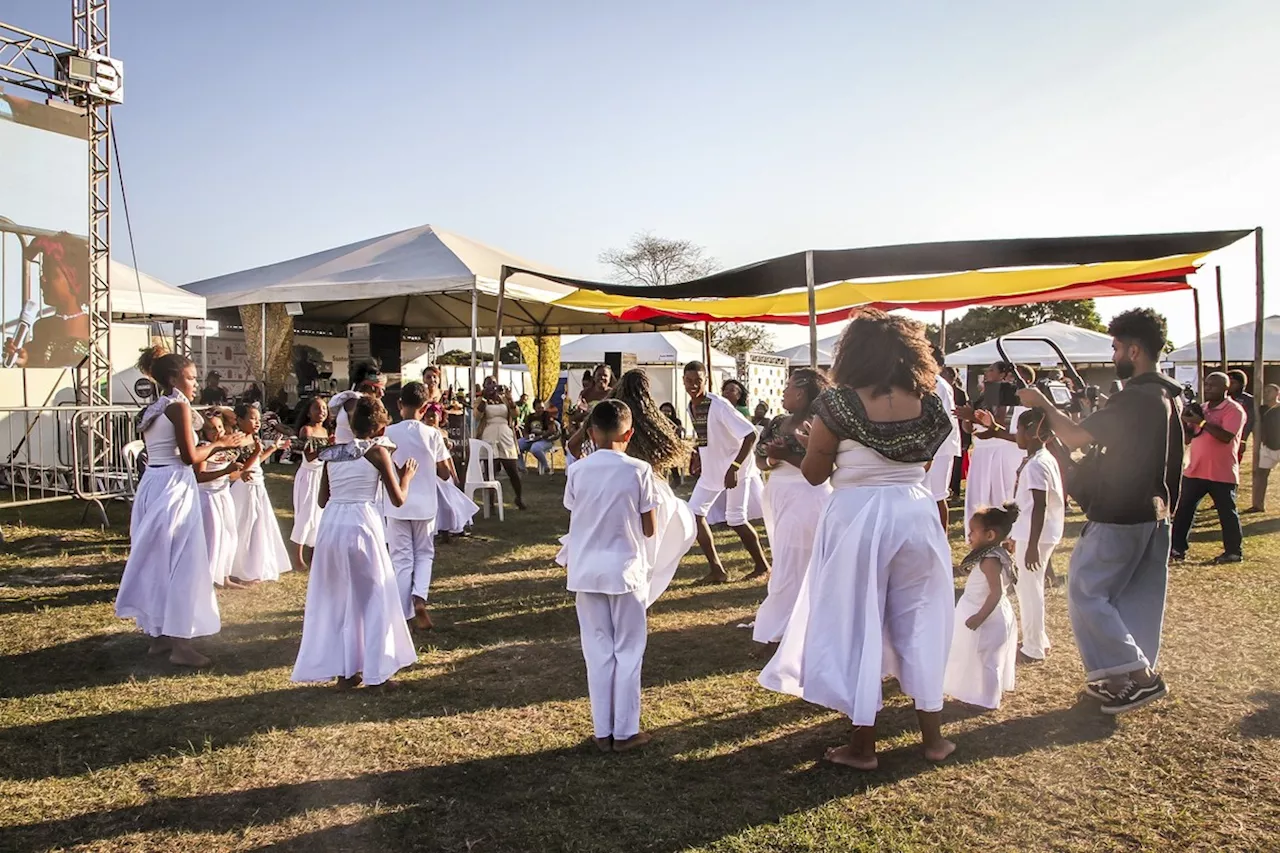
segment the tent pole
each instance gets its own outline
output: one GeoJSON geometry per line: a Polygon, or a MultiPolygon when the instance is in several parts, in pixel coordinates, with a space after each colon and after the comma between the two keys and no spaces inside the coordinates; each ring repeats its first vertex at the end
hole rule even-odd
{"type": "Polygon", "coordinates": [[[496,381],[499,377],[500,355],[502,343],[502,333],[503,307],[505,292],[505,284],[511,270],[505,265],[501,265],[497,300],[495,330],[493,376],[496,381]]]}
{"type": "Polygon", "coordinates": [[[1218,316],[1219,342],[1221,369],[1225,373],[1228,369],[1228,356],[1225,332],[1225,327],[1223,297],[1222,270],[1220,265],[1215,267],[1216,281],[1216,293],[1218,304],[1218,316]]]}
{"type": "Polygon", "coordinates": [[[939,349],[945,354],[946,350],[946,326],[947,324],[946,313],[945,309],[940,312],[939,349]]]}
{"type": "Polygon", "coordinates": [[[260,322],[261,342],[261,361],[262,405],[265,406],[267,398],[266,363],[266,346],[267,342],[266,327],[266,313],[265,308],[266,304],[264,301],[261,305],[261,318],[260,322]]]}
{"type": "MultiPolygon", "coordinates": [[[[477,335],[478,313],[478,284],[473,280],[471,299],[471,354],[468,386],[466,393],[469,407],[473,412],[476,403],[474,391],[478,359],[477,349],[478,345],[477,335]]],[[[467,439],[471,439],[470,411],[464,419],[466,427],[465,434],[467,439]]]]}
{"type": "Polygon", "coordinates": [[[1204,360],[1201,323],[1201,315],[1200,302],[1197,289],[1192,288],[1193,299],[1196,347],[1196,370],[1195,387],[1198,392],[1202,385],[1204,373],[1204,360]]]}
{"type": "Polygon", "coordinates": [[[810,249],[805,256],[805,263],[806,283],[808,294],[810,365],[815,370],[818,366],[818,349],[817,344],[818,338],[816,314],[816,301],[813,253],[810,249]]]}
{"type": "Polygon", "coordinates": [[[712,358],[711,329],[709,321],[704,321],[704,328],[703,332],[704,336],[703,346],[706,370],[709,380],[712,378],[712,358]]]}
{"type": "MultiPolygon", "coordinates": [[[[1254,420],[1255,426],[1254,433],[1252,461],[1254,472],[1260,471],[1260,466],[1263,392],[1265,382],[1264,367],[1264,340],[1265,324],[1263,229],[1260,225],[1255,229],[1256,301],[1253,371],[1254,420]]],[[[1259,506],[1258,496],[1253,496],[1253,506],[1259,506]]]]}

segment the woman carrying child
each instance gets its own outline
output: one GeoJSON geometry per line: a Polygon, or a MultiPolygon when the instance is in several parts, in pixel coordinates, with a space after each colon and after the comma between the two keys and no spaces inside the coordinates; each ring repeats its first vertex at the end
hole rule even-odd
{"type": "Polygon", "coordinates": [[[137,367],[156,381],[164,394],[141,413],[138,431],[146,444],[149,462],[137,488],[131,512],[130,535],[133,544],[123,574],[115,606],[117,617],[134,619],[141,630],[152,639],[150,654],[167,654],[173,664],[198,667],[208,665],[209,659],[192,648],[191,639],[219,632],[220,620],[193,466],[217,451],[239,447],[249,440],[241,436],[226,436],[197,447],[195,436],[196,418],[189,405],[196,392],[196,368],[191,359],[154,347],[141,355],[137,367]]]}
{"type": "Polygon", "coordinates": [[[319,503],[323,510],[307,590],[302,639],[292,678],[296,682],[337,680],[338,689],[382,685],[399,670],[416,662],[417,653],[405,618],[389,553],[380,497],[383,488],[392,505],[402,506],[418,466],[411,458],[400,471],[395,469],[388,443],[380,436],[390,420],[381,402],[372,396],[356,400],[349,421],[354,440],[321,451],[323,464],[319,503]]]}
{"type": "Polygon", "coordinates": [[[1015,679],[1017,625],[1006,590],[1015,580],[1012,557],[1004,546],[1019,515],[1018,506],[1011,502],[1000,508],[981,508],[969,520],[968,540],[972,550],[961,563],[961,569],[968,571],[964,592],[956,606],[952,641],[943,690],[955,700],[989,709],[999,708],[1003,692],[1014,690],[1015,679]]]}

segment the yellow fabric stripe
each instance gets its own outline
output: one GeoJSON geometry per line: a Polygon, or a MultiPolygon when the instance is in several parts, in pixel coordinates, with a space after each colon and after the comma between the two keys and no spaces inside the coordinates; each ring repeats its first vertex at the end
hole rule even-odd
{"type": "MultiPolygon", "coordinates": [[[[878,302],[916,302],[923,303],[1025,294],[1096,281],[1146,275],[1195,266],[1208,253],[1197,253],[1144,261],[1111,262],[1078,266],[968,272],[928,277],[888,280],[875,282],[849,281],[823,286],[815,290],[817,313],[823,313],[878,302]]],[[[552,303],[569,308],[618,312],[637,306],[679,312],[693,312],[728,318],[767,315],[801,315],[809,313],[807,291],[791,291],[767,296],[696,300],[652,299],[612,295],[580,288],[552,303]]]]}

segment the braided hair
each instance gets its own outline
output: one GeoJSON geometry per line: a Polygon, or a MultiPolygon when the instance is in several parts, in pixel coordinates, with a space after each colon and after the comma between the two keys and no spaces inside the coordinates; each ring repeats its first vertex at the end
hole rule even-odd
{"type": "Polygon", "coordinates": [[[665,476],[669,469],[681,465],[691,452],[691,445],[679,436],[675,426],[661,410],[651,396],[649,378],[643,370],[633,369],[623,375],[613,390],[612,397],[623,402],[631,409],[633,434],[627,449],[628,455],[649,463],[659,475],[665,476]]]}

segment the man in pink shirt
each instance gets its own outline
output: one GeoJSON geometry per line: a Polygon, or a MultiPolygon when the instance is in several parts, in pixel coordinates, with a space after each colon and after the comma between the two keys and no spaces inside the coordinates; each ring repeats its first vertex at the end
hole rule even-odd
{"type": "Polygon", "coordinates": [[[1239,477],[1239,449],[1247,415],[1240,404],[1227,397],[1228,376],[1216,371],[1205,378],[1203,412],[1184,411],[1183,424],[1189,439],[1189,461],[1184,470],[1181,490],[1172,530],[1172,560],[1184,559],[1188,548],[1188,536],[1200,501],[1207,495],[1212,498],[1222,529],[1224,553],[1215,559],[1215,563],[1238,563],[1242,561],[1242,531],[1236,504],[1236,494],[1239,477]]]}

